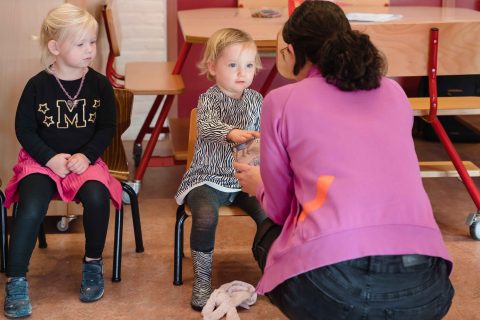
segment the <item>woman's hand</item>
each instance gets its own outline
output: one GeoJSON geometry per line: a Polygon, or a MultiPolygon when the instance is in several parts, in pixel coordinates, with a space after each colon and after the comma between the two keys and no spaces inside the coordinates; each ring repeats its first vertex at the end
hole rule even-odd
{"type": "Polygon", "coordinates": [[[235,176],[239,181],[240,185],[242,186],[242,190],[250,195],[255,196],[256,192],[257,186],[262,183],[260,172],[260,168],[257,166],[251,166],[247,164],[237,162],[233,162],[233,166],[236,171],[235,176]]]}
{"type": "Polygon", "coordinates": [[[232,129],[226,136],[227,140],[232,141],[232,142],[237,144],[242,143],[244,143],[251,140],[255,138],[260,138],[260,134],[258,131],[244,130],[236,129],[232,129]]]}
{"type": "Polygon", "coordinates": [[[70,173],[70,169],[68,169],[67,165],[68,161],[71,157],[71,155],[69,154],[61,153],[52,157],[45,165],[49,168],[56,174],[62,178],[64,178],[70,173]]]}
{"type": "Polygon", "coordinates": [[[70,171],[77,174],[81,174],[87,169],[90,164],[90,160],[83,154],[81,153],[77,153],[73,155],[68,159],[67,167],[70,171]]]}

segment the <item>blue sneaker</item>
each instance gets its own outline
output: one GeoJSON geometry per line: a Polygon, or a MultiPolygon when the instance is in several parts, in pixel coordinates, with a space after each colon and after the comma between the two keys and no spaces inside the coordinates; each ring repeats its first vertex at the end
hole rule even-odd
{"type": "Polygon", "coordinates": [[[80,300],[83,302],[93,302],[98,300],[103,297],[104,291],[103,266],[103,259],[87,262],[83,259],[82,270],[82,279],[80,291],[80,300]]]}
{"type": "Polygon", "coordinates": [[[6,291],[4,305],[4,313],[6,317],[13,318],[20,318],[30,316],[32,313],[32,308],[29,296],[28,283],[26,277],[13,277],[6,283],[6,291]]]}

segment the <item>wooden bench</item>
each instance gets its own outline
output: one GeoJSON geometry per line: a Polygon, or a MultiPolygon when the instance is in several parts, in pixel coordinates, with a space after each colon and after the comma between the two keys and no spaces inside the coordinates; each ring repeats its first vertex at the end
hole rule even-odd
{"type": "MultiPolygon", "coordinates": [[[[480,114],[480,97],[474,96],[469,96],[461,97],[455,96],[457,97],[437,97],[438,104],[437,115],[441,116],[446,115],[471,115],[480,114]]],[[[430,105],[430,101],[428,97],[422,97],[418,98],[409,98],[415,116],[427,116],[429,113],[430,105]]]]}
{"type": "MultiPolygon", "coordinates": [[[[424,161],[419,162],[421,173],[422,178],[443,177],[460,177],[452,162],[450,161],[430,161],[428,162],[424,161]]],[[[469,161],[462,161],[468,173],[471,177],[480,177],[480,168],[476,166],[473,162],[469,161]]]]}
{"type": "MultiPolygon", "coordinates": [[[[464,97],[438,97],[437,100],[438,104],[437,115],[443,116],[446,115],[471,115],[480,114],[480,97],[474,96],[466,96],[464,97]]],[[[431,161],[425,162],[421,161],[419,164],[420,166],[422,177],[426,178],[439,177],[459,177],[459,174],[451,161],[431,161]]],[[[420,97],[418,98],[409,98],[413,112],[415,116],[426,116],[429,114],[430,106],[430,99],[427,97],[420,97]]],[[[468,173],[472,177],[476,177],[480,176],[480,168],[470,161],[462,161],[468,173]]]]}

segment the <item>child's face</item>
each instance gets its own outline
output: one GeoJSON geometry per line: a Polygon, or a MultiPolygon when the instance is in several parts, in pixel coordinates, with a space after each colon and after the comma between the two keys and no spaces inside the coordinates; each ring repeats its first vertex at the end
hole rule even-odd
{"type": "Polygon", "coordinates": [[[96,56],[96,50],[97,32],[93,28],[87,32],[80,38],[73,36],[69,37],[63,41],[59,42],[56,42],[56,52],[52,52],[56,57],[56,62],[70,68],[84,68],[90,65],[96,56]]]}
{"type": "Polygon", "coordinates": [[[242,96],[244,89],[248,88],[252,83],[256,68],[255,64],[255,60],[257,52],[254,45],[246,43],[239,43],[230,45],[224,48],[215,62],[209,63],[209,71],[211,75],[215,76],[216,83],[223,92],[230,97],[238,99],[242,96]]]}

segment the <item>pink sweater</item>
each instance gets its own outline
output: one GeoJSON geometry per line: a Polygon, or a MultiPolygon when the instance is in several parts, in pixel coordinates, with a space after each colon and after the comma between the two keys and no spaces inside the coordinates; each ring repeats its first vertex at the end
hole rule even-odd
{"type": "Polygon", "coordinates": [[[369,91],[343,92],[328,84],[314,67],[305,80],[273,90],[266,97],[262,106],[261,127],[261,173],[264,185],[258,186],[257,195],[268,215],[274,222],[284,226],[282,232],[271,248],[263,276],[256,289],[260,293],[268,292],[287,279],[316,268],[355,258],[374,255],[420,254],[440,257],[452,261],[443,242],[441,233],[435,221],[429,199],[423,187],[411,133],[413,117],[411,108],[404,92],[396,82],[387,78],[383,79],[380,88],[369,91]]]}

